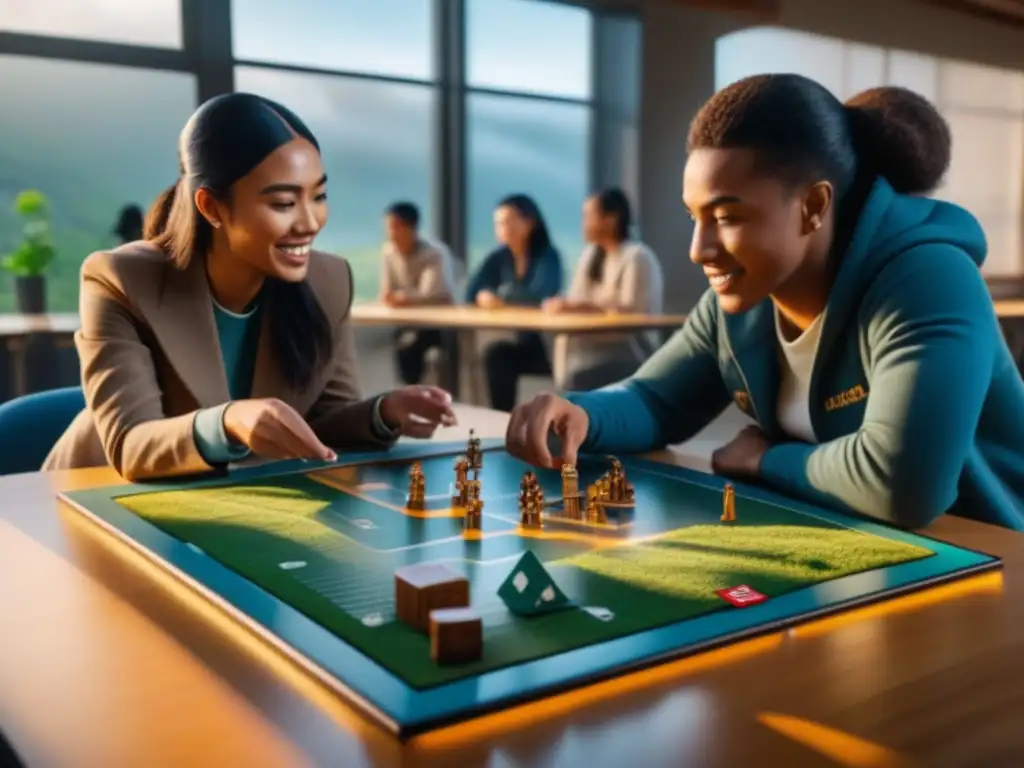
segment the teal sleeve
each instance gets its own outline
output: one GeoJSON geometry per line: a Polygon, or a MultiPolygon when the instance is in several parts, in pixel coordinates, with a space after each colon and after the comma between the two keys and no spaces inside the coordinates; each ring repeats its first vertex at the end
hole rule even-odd
{"type": "Polygon", "coordinates": [[[759,470],[763,480],[794,496],[845,509],[905,528],[925,527],[955,503],[961,473],[970,452],[996,360],[1000,334],[990,295],[979,270],[966,254],[951,246],[934,244],[915,248],[899,255],[876,278],[863,303],[869,353],[869,392],[862,426],[856,433],[817,446],[784,443],[767,450],[759,470]]]}
{"type": "Polygon", "coordinates": [[[250,452],[247,447],[231,442],[225,431],[223,421],[224,413],[230,403],[226,403],[219,406],[198,411],[193,422],[193,435],[199,453],[208,464],[212,465],[225,464],[243,459],[249,456],[250,452]]]}
{"type": "Polygon", "coordinates": [[[709,290],[688,318],[684,326],[631,377],[623,383],[594,391],[567,394],[565,398],[583,408],[589,416],[589,430],[581,450],[585,452],[643,452],[686,441],[705,427],[725,409],[731,400],[718,364],[717,299],[709,290]]]}

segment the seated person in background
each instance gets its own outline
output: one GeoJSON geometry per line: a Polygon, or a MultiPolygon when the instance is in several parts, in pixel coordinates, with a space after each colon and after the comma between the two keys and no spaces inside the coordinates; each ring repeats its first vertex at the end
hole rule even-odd
{"type": "Polygon", "coordinates": [[[979,268],[986,255],[985,236],[975,217],[960,207],[924,196],[940,182],[950,162],[950,131],[930,102],[906,89],[880,88],[859,94],[844,106],[824,87],[803,77],[779,74],[745,78],[718,92],[698,113],[690,129],[683,199],[695,222],[690,257],[703,268],[711,285],[681,330],[623,385],[562,398],[543,396],[515,411],[507,431],[510,451],[544,467],[575,461],[577,451],[604,453],[647,451],[688,440],[733,402],[757,421],[712,455],[712,466],[718,474],[761,482],[791,496],[907,528],[925,527],[945,512],[1024,530],[1024,383],[1002,338],[991,298],[979,268]],[[555,459],[548,447],[549,430],[562,439],[555,459]]]}
{"type": "MultiPolygon", "coordinates": [[[[588,198],[583,207],[583,233],[589,245],[580,258],[567,297],[552,297],[543,302],[542,308],[550,313],[571,312],[660,314],[663,310],[663,274],[657,258],[646,245],[630,238],[632,222],[630,203],[622,190],[611,188],[588,198]]],[[[591,390],[628,377],[661,343],[656,331],[638,334],[628,333],[574,335],[561,334],[555,338],[554,353],[555,384],[558,389],[591,390]]]]}
{"type": "Polygon", "coordinates": [[[113,232],[117,236],[120,245],[136,241],[143,237],[143,213],[141,208],[133,203],[125,206],[120,210],[113,232]]]}
{"type": "Polygon", "coordinates": [[[43,469],[65,469],[110,464],[129,482],[210,472],[251,454],[270,459],[334,460],[334,450],[389,446],[401,435],[429,437],[439,424],[455,423],[449,395],[430,387],[410,387],[367,399],[358,392],[354,340],[348,317],[354,291],[348,262],[310,248],[327,220],[326,181],[316,139],[298,118],[282,106],[250,94],[232,93],[205,102],[186,124],[180,141],[182,172],[164,230],[153,240],[90,255],[81,267],[81,330],[75,335],[87,405],[51,451],[43,469]]]}
{"type": "MultiPolygon", "coordinates": [[[[380,300],[391,307],[451,305],[454,297],[454,282],[452,258],[446,246],[428,241],[419,234],[420,213],[417,207],[409,202],[397,202],[389,207],[385,214],[387,238],[382,254],[383,261],[380,285],[380,300]]],[[[435,329],[399,329],[396,334],[396,358],[400,377],[405,384],[417,384],[422,380],[425,355],[429,349],[442,347],[441,332],[435,329]]]]}
{"type": "MultiPolygon", "coordinates": [[[[487,308],[515,305],[539,307],[543,300],[558,294],[562,286],[562,269],[561,256],[552,243],[546,223],[538,207],[529,196],[516,194],[500,201],[494,213],[495,237],[501,245],[489,254],[469,281],[466,293],[468,303],[487,308]]],[[[516,403],[519,375],[545,375],[551,372],[547,349],[538,333],[519,333],[515,340],[502,340],[490,344],[484,354],[485,373],[487,377],[491,406],[497,410],[510,411],[516,403]]]]}

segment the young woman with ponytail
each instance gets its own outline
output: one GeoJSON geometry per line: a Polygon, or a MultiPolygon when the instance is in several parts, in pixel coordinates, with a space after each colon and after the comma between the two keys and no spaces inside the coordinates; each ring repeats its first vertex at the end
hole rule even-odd
{"type": "Polygon", "coordinates": [[[922,527],[946,512],[1024,530],[1024,384],[1004,342],[980,267],[987,252],[984,234],[975,218],[960,207],[925,196],[939,184],[950,161],[950,130],[927,100],[905,89],[879,87],[842,104],[820,84],[796,75],[782,74],[744,78],[714,95],[691,123],[682,202],[695,224],[689,258],[702,267],[710,286],[682,329],[621,386],[559,398],[545,395],[515,410],[508,429],[509,450],[532,462],[552,467],[575,459],[577,452],[641,452],[689,440],[733,402],[756,421],[713,455],[712,466],[718,474],[760,482],[792,496],[904,527],[922,527]],[[560,437],[560,449],[549,450],[549,431],[560,437]]]}
{"type": "Polygon", "coordinates": [[[130,481],[207,473],[253,454],[265,458],[333,459],[336,450],[389,446],[401,435],[427,437],[441,424],[455,423],[448,394],[432,387],[414,386],[366,399],[358,391],[354,338],[348,316],[354,291],[349,263],[311,247],[327,220],[326,180],[316,139],[299,118],[281,105],[250,94],[234,93],[206,101],[186,124],[180,139],[181,178],[153,204],[145,225],[145,240],[89,256],[82,267],[80,297],[81,330],[75,335],[87,405],[51,452],[45,470],[109,464],[130,481]]]}
{"type": "MultiPolygon", "coordinates": [[[[542,303],[542,309],[550,313],[586,313],[599,314],[620,313],[661,314],[664,304],[663,274],[658,259],[648,246],[634,236],[631,204],[622,189],[611,187],[589,196],[583,206],[583,233],[588,245],[578,261],[567,295],[549,298],[542,303]]],[[[552,355],[555,385],[558,390],[591,390],[623,379],[637,370],[638,366],[659,346],[661,341],[657,332],[595,334],[575,335],[566,334],[555,336],[552,355]]]]}

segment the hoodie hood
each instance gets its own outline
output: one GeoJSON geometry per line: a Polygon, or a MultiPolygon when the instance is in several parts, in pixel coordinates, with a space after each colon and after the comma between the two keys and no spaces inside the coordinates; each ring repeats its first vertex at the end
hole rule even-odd
{"type": "Polygon", "coordinates": [[[884,268],[911,248],[927,244],[946,244],[959,249],[980,268],[988,254],[984,231],[973,215],[955,204],[928,198],[897,194],[883,177],[875,182],[861,210],[855,230],[836,276],[827,307],[829,323],[846,324],[850,311],[855,311],[862,297],[884,268]]]}
{"type": "MultiPolygon", "coordinates": [[[[842,259],[829,298],[818,344],[819,354],[810,386],[813,397],[820,399],[818,390],[820,367],[836,350],[838,340],[857,326],[857,313],[864,297],[877,279],[886,279],[882,273],[889,264],[917,246],[939,244],[954,246],[980,268],[987,253],[985,236],[976,219],[968,212],[956,205],[927,198],[897,194],[882,177],[874,183],[862,207],[849,245],[842,259]]],[[[776,431],[775,408],[778,393],[779,369],[774,308],[770,298],[745,313],[729,315],[719,311],[719,322],[726,328],[724,338],[744,379],[743,388],[748,392],[753,415],[770,435],[776,431]]]]}

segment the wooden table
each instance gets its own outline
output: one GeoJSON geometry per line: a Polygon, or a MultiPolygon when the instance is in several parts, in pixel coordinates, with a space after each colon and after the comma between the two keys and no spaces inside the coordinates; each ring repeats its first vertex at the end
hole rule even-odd
{"type": "MultiPolygon", "coordinates": [[[[427,735],[402,746],[367,722],[308,676],[154,566],[55,501],[55,490],[118,483],[110,469],[5,477],[0,480],[0,725],[31,766],[346,766],[645,766],[897,766],[915,759],[928,766],[1024,765],[1024,536],[956,518],[941,519],[929,534],[1004,557],[1007,572],[942,587],[771,635],[427,735]]],[[[437,440],[465,439],[469,425],[482,437],[503,435],[505,416],[491,411],[459,407],[460,426],[439,432],[437,440]]],[[[694,466],[707,460],[684,449],[658,458],[694,466]]]]}
{"type": "Polygon", "coordinates": [[[548,313],[536,308],[518,307],[506,307],[490,309],[464,305],[421,307],[391,307],[377,303],[355,303],[350,310],[354,325],[462,330],[504,330],[580,334],[667,329],[680,328],[685,321],[686,315],[616,313],[612,314],[582,313],[548,313]]]}

